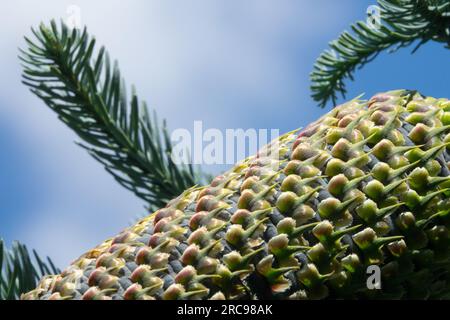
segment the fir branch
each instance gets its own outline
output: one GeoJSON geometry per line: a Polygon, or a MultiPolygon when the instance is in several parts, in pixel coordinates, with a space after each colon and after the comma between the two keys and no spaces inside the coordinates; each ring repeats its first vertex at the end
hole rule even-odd
{"type": "Polygon", "coordinates": [[[339,92],[345,98],[346,88],[344,82],[346,78],[353,80],[353,74],[356,68],[361,68],[367,63],[374,59],[381,52],[388,49],[392,52],[402,47],[406,47],[418,40],[417,46],[413,49],[413,53],[422,45],[429,41],[435,41],[446,44],[446,48],[450,48],[450,1],[446,0],[377,0],[381,16],[381,23],[379,28],[371,28],[363,21],[357,22],[351,26],[353,33],[344,31],[337,40],[330,42],[330,49],[323,52],[317,60],[310,76],[312,96],[323,108],[330,99],[335,106],[339,92]]]}
{"type": "Polygon", "coordinates": [[[11,249],[6,248],[4,241],[0,238],[0,300],[15,300],[20,298],[20,295],[36,288],[38,282],[44,275],[55,274],[61,273],[59,269],[55,267],[50,258],[47,257],[46,261],[41,259],[34,249],[32,255],[31,255],[25,245],[18,242],[13,242],[11,249]]]}
{"type": "Polygon", "coordinates": [[[171,156],[172,147],[165,122],[160,125],[155,114],[149,116],[145,102],[141,101],[133,90],[129,100],[117,63],[112,66],[108,55],[104,47],[96,51],[96,41],[88,35],[86,28],[82,31],[76,29],[70,30],[62,23],[60,28],[53,20],[49,27],[41,24],[38,30],[32,30],[36,41],[25,38],[28,45],[27,50],[21,50],[21,59],[24,63],[23,82],[54,111],[58,114],[59,118],[85,142],[80,144],[111,173],[120,184],[147,202],[152,209],[164,206],[168,201],[182,193],[186,189],[202,181],[201,176],[191,165],[176,165],[171,156]]]}

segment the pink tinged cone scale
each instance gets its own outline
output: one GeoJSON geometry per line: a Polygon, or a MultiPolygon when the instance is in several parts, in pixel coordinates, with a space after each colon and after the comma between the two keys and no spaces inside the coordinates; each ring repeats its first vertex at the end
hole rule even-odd
{"type": "Polygon", "coordinates": [[[190,188],[166,206],[144,218],[136,224],[83,255],[59,275],[45,277],[35,289],[23,295],[23,299],[133,300],[190,299],[331,299],[353,298],[422,299],[443,297],[450,289],[450,141],[450,100],[428,97],[406,90],[396,90],[377,95],[368,100],[353,100],[337,107],[302,130],[282,135],[274,145],[279,146],[278,158],[264,158],[264,152],[251,157],[212,181],[210,186],[190,188]],[[382,290],[370,290],[366,285],[368,267],[374,265],[381,269],[382,290]]]}

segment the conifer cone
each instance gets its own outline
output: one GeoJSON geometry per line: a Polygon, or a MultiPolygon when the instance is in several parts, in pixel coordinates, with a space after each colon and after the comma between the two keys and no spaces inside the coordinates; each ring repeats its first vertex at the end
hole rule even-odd
{"type": "Polygon", "coordinates": [[[44,277],[35,290],[23,295],[21,299],[97,299],[101,300],[114,299],[329,299],[356,298],[421,299],[449,297],[450,287],[450,100],[422,96],[414,91],[398,90],[376,95],[366,102],[356,99],[339,106],[302,130],[285,134],[252,157],[245,160],[226,173],[214,179],[209,186],[191,188],[162,208],[80,257],[59,275],[44,277]],[[381,269],[381,290],[372,290],[367,287],[367,268],[374,265],[381,269]]]}

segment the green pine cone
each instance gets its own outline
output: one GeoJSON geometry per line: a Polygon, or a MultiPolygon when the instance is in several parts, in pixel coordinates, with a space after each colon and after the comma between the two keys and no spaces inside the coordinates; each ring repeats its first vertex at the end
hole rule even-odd
{"type": "Polygon", "coordinates": [[[35,290],[23,295],[21,299],[145,299],[337,299],[346,298],[433,299],[450,297],[450,100],[424,97],[414,92],[399,90],[376,95],[368,101],[353,100],[336,108],[300,132],[283,135],[255,156],[245,160],[226,173],[214,179],[209,186],[190,189],[161,209],[82,256],[60,274],[44,278],[35,290]],[[367,288],[368,266],[378,266],[381,271],[381,289],[367,288]]]}

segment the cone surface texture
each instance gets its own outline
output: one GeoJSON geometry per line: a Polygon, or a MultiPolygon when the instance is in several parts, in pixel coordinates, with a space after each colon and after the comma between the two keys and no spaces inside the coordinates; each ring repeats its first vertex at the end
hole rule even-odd
{"type": "Polygon", "coordinates": [[[356,99],[339,106],[302,130],[283,135],[252,157],[243,161],[226,173],[214,179],[209,186],[188,190],[161,209],[80,257],[60,274],[43,278],[35,290],[23,295],[21,299],[120,299],[338,299],[433,299],[450,297],[450,100],[422,96],[412,91],[400,90],[376,95],[367,101],[356,99]],[[369,276],[376,275],[378,269],[381,283],[373,283],[369,276]]]}

